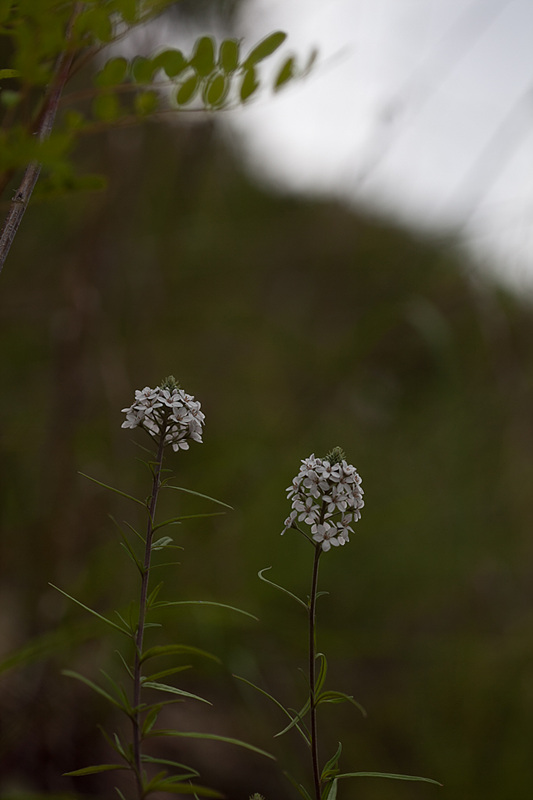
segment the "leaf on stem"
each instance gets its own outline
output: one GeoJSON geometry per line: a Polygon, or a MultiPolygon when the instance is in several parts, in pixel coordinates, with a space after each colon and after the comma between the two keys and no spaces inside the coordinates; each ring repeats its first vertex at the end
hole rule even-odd
{"type": "Polygon", "coordinates": [[[349,777],[370,777],[419,782],[425,782],[440,786],[444,785],[432,779],[416,776],[387,773],[373,772],[359,772],[355,773],[342,773],[336,776],[339,779],[349,777]]]}
{"type": "Polygon", "coordinates": [[[235,745],[259,754],[275,761],[276,759],[273,755],[255,746],[239,740],[229,737],[214,734],[197,732],[186,732],[171,730],[162,729],[151,732],[150,736],[179,737],[217,741],[235,745]]]}
{"type": "Polygon", "coordinates": [[[149,793],[156,792],[161,792],[169,794],[188,794],[211,798],[223,798],[224,796],[218,791],[205,787],[189,783],[174,783],[170,777],[166,779],[157,779],[150,782],[144,789],[145,798],[149,793]]]}
{"type": "Polygon", "coordinates": [[[136,503],[142,505],[140,506],[146,507],[146,503],[131,495],[115,488],[96,479],[80,471],[77,473],[93,482],[119,495],[131,500],[136,503]]]}
{"type": "Polygon", "coordinates": [[[208,652],[190,645],[172,644],[170,645],[163,645],[151,647],[142,654],[141,659],[141,663],[142,663],[151,658],[168,655],[173,655],[186,653],[187,654],[198,655],[216,661],[217,663],[221,663],[220,659],[216,656],[208,652]]]}
{"type": "Polygon", "coordinates": [[[293,716],[288,709],[284,707],[282,703],[263,689],[250,681],[240,676],[234,674],[233,677],[247,684],[268,698],[280,708],[291,721],[291,725],[294,724],[299,733],[300,733],[308,745],[310,744],[309,738],[302,728],[294,720],[293,716]]]}
{"type": "Polygon", "coordinates": [[[206,499],[210,501],[225,507],[231,510],[234,510],[232,506],[224,502],[207,495],[182,487],[170,485],[165,484],[163,488],[167,488],[179,491],[206,499]]]}
{"type": "Polygon", "coordinates": [[[287,34],[282,31],[277,31],[269,35],[254,46],[244,61],[242,66],[246,69],[258,63],[274,53],[287,38],[287,34]]]}
{"type": "Polygon", "coordinates": [[[189,605],[212,606],[236,612],[251,618],[256,621],[259,621],[259,618],[252,614],[237,607],[213,601],[197,600],[188,600],[186,601],[161,601],[154,604],[154,607],[160,608],[170,606],[189,605]]]}
{"type": "Polygon", "coordinates": [[[308,612],[308,605],[302,600],[294,594],[285,588],[271,581],[263,576],[263,573],[269,570],[273,567],[264,568],[258,572],[258,577],[264,582],[274,587],[293,598],[295,600],[308,612]]]}
{"type": "Polygon", "coordinates": [[[337,794],[338,782],[336,778],[327,784],[325,788],[322,796],[322,800],[336,800],[337,794]]]}
{"type": "Polygon", "coordinates": [[[275,734],[274,738],[281,736],[287,732],[299,722],[301,721],[308,712],[310,708],[310,702],[308,699],[300,711],[296,713],[294,717],[291,714],[291,722],[283,729],[276,734],[275,734]]]}
{"type": "Polygon", "coordinates": [[[364,707],[359,703],[352,696],[342,692],[327,690],[329,691],[322,692],[316,699],[316,705],[323,703],[337,703],[348,702],[355,706],[361,713],[364,718],[367,718],[367,713],[364,707]]]}
{"type": "Polygon", "coordinates": [[[123,770],[129,769],[128,765],[118,764],[101,764],[99,765],[95,765],[64,773],[63,776],[80,776],[104,772],[106,771],[123,770]]]}
{"type": "Polygon", "coordinates": [[[58,587],[51,583],[49,583],[50,586],[58,591],[66,597],[105,623],[129,637],[131,637],[131,632],[98,613],[93,609],[87,606],[58,587]]]}
{"type": "Polygon", "coordinates": [[[142,685],[145,688],[150,688],[159,691],[176,695],[190,699],[194,699],[207,704],[212,705],[211,702],[200,696],[185,691],[172,686],[154,681],[144,681],[142,685]]]}
{"type": "Polygon", "coordinates": [[[302,797],[306,800],[312,800],[311,796],[304,787],[295,780],[288,772],[284,771],[283,773],[292,784],[302,797]]]}
{"type": "Polygon", "coordinates": [[[63,670],[62,674],[68,677],[71,677],[78,680],[93,689],[97,693],[103,697],[116,707],[122,711],[129,715],[128,712],[119,701],[91,680],[80,674],[70,670],[63,670]]]}

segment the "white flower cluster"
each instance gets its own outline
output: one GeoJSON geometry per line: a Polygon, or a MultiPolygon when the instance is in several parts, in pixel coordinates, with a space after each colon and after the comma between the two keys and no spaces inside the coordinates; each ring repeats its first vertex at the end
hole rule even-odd
{"type": "Polygon", "coordinates": [[[288,499],[292,498],[292,510],[285,522],[283,533],[289,528],[294,527],[297,520],[310,526],[312,537],[317,543],[321,543],[322,550],[327,551],[333,546],[343,545],[349,541],[349,533],[353,531],[351,525],[362,517],[360,510],[364,505],[361,479],[355,468],[347,463],[341,448],[336,448],[325,459],[317,458],[314,454],[303,460],[300,470],[287,491],[288,499]]]}
{"type": "Polygon", "coordinates": [[[195,400],[193,396],[186,394],[177,384],[172,377],[164,381],[162,385],[154,389],[148,387],[135,391],[135,402],[128,408],[122,409],[126,414],[126,418],[121,427],[128,428],[142,427],[155,437],[160,436],[163,430],[165,435],[164,445],[171,445],[174,451],[181,449],[189,449],[189,439],[202,443],[202,429],[205,417],[201,410],[201,404],[195,400]]]}

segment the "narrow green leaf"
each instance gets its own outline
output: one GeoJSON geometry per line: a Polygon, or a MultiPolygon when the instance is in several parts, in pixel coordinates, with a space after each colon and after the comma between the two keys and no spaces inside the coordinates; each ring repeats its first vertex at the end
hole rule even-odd
{"type": "Polygon", "coordinates": [[[308,712],[310,708],[310,702],[308,699],[299,712],[296,713],[295,716],[289,715],[291,716],[291,720],[289,724],[279,732],[275,734],[274,738],[276,738],[283,735],[295,726],[297,726],[297,723],[301,721],[308,712]]]}
{"type": "Polygon", "coordinates": [[[314,689],[315,695],[315,701],[316,703],[316,698],[320,692],[325,682],[327,674],[327,659],[323,653],[316,653],[316,660],[320,659],[321,662],[318,675],[314,689]]]}
{"type": "Polygon", "coordinates": [[[150,608],[155,602],[160,591],[164,584],[165,583],[161,582],[152,590],[147,599],[147,607],[150,608]]]}
{"type": "Polygon", "coordinates": [[[324,780],[330,777],[338,772],[338,764],[342,751],[342,745],[339,741],[337,752],[327,761],[322,770],[321,776],[321,780],[324,780]]]}
{"type": "Polygon", "coordinates": [[[247,101],[256,91],[259,87],[259,83],[257,79],[255,68],[252,65],[245,70],[240,91],[240,98],[243,103],[247,101]]]}
{"type": "Polygon", "coordinates": [[[117,787],[113,787],[115,788],[115,790],[119,796],[120,800],[126,800],[126,799],[123,793],[117,787]]]}
{"type": "Polygon", "coordinates": [[[178,105],[185,105],[193,99],[199,87],[199,75],[195,72],[191,77],[185,80],[177,91],[176,98],[178,105]]]}
{"type": "Polygon", "coordinates": [[[80,776],[104,772],[106,771],[123,770],[129,769],[128,765],[118,764],[103,764],[99,765],[95,765],[72,771],[63,773],[64,776],[80,776]]]}
{"type": "Polygon", "coordinates": [[[230,74],[237,70],[239,63],[240,40],[226,39],[221,42],[220,46],[218,63],[225,73],[230,74]]]}
{"type": "Polygon", "coordinates": [[[348,702],[355,706],[361,713],[364,718],[367,718],[367,713],[363,706],[360,704],[351,696],[341,692],[333,691],[329,690],[321,693],[316,700],[316,704],[317,706],[322,703],[335,703],[348,702]]]}
{"type": "Polygon", "coordinates": [[[200,773],[196,770],[186,765],[172,760],[150,756],[145,754],[141,754],[141,761],[147,763],[152,763],[165,766],[169,766],[188,771],[188,776],[180,776],[183,780],[187,777],[199,777],[200,773]]]}
{"type": "Polygon", "coordinates": [[[191,699],[194,699],[207,704],[212,705],[212,703],[204,698],[169,685],[153,681],[143,681],[143,688],[150,688],[155,690],[172,694],[191,699]]]}
{"type": "Polygon", "coordinates": [[[269,56],[275,52],[287,38],[287,33],[280,31],[278,31],[271,34],[254,46],[243,63],[245,69],[256,64],[269,56]]]}
{"type": "Polygon", "coordinates": [[[203,36],[198,39],[195,45],[194,53],[190,61],[190,63],[201,77],[205,77],[213,71],[215,66],[215,50],[213,37],[203,36]]]}
{"type": "Polygon", "coordinates": [[[208,513],[202,513],[194,514],[182,515],[178,517],[170,518],[154,526],[153,530],[154,532],[158,529],[171,524],[180,524],[182,520],[197,519],[203,519],[223,515],[227,512],[210,512],[208,513]]]}
{"type": "Polygon", "coordinates": [[[174,667],[154,673],[145,677],[145,680],[150,681],[157,681],[161,678],[169,676],[192,668],[191,665],[179,665],[181,666],[174,667]]]}
{"type": "Polygon", "coordinates": [[[18,78],[21,74],[19,70],[7,68],[3,68],[5,69],[0,69],[0,80],[18,78]]]}
{"type": "Polygon", "coordinates": [[[306,800],[312,800],[311,796],[304,787],[295,780],[288,772],[284,771],[284,774],[303,798],[306,800]]]}
{"type": "Polygon", "coordinates": [[[217,741],[235,745],[259,754],[264,756],[272,760],[276,760],[274,756],[263,750],[240,740],[229,737],[207,733],[193,732],[186,732],[170,730],[160,730],[152,731],[151,736],[158,736],[177,737],[217,741]]]}
{"type": "Polygon", "coordinates": [[[131,500],[136,503],[146,508],[146,503],[133,496],[104,483],[82,472],[77,473],[93,482],[119,495],[131,500]]]}
{"type": "MultiPolygon", "coordinates": [[[[265,696],[278,706],[292,722],[293,716],[288,709],[284,707],[282,703],[263,689],[250,681],[240,676],[234,674],[233,677],[245,683],[253,688],[257,691],[265,696]]],[[[295,723],[295,727],[309,746],[310,743],[309,737],[297,723],[295,723]]]]}
{"type": "Polygon", "coordinates": [[[174,49],[168,49],[158,54],[153,60],[154,70],[162,69],[166,74],[168,78],[173,78],[182,73],[188,65],[188,62],[181,51],[174,49]]]}
{"type": "Polygon", "coordinates": [[[164,489],[165,488],[171,489],[179,491],[199,497],[210,501],[225,507],[231,510],[234,510],[233,507],[224,502],[202,493],[181,487],[170,485],[165,485],[164,489]]]}
{"type": "Polygon", "coordinates": [[[309,73],[314,65],[318,57],[319,53],[318,49],[315,47],[311,52],[307,62],[301,72],[301,77],[306,77],[309,73]]]}
{"type": "Polygon", "coordinates": [[[154,542],[153,542],[151,547],[152,551],[162,550],[174,540],[170,537],[166,536],[160,538],[154,542]]]}
{"type": "Polygon", "coordinates": [[[148,659],[161,656],[181,654],[185,653],[191,655],[197,655],[216,661],[217,663],[221,663],[218,657],[208,652],[190,645],[172,644],[151,647],[142,654],[141,659],[141,663],[144,663],[148,659]]]}
{"type": "Polygon", "coordinates": [[[337,792],[338,782],[336,778],[327,785],[323,794],[323,800],[336,800],[337,796],[337,792]]]}
{"type": "Polygon", "coordinates": [[[388,773],[372,772],[359,772],[355,773],[342,773],[336,776],[338,779],[350,777],[369,777],[390,779],[399,780],[421,782],[425,782],[440,786],[444,785],[434,780],[422,777],[388,773]]]}
{"type": "Polygon", "coordinates": [[[125,79],[128,68],[128,62],[126,58],[122,57],[118,57],[108,60],[100,72],[95,76],[94,81],[97,86],[101,88],[106,88],[115,86],[121,84],[125,79]]]}
{"type": "Polygon", "coordinates": [[[272,569],[272,567],[264,568],[258,572],[258,576],[261,580],[288,595],[298,602],[308,612],[308,605],[302,600],[294,594],[288,590],[264,577],[263,574],[265,571],[272,569]]]}
{"type": "Polygon", "coordinates": [[[121,704],[111,695],[91,680],[80,674],[70,670],[62,670],[62,674],[68,677],[71,677],[78,680],[93,689],[95,692],[103,697],[116,707],[123,711],[126,711],[121,704]]]}
{"type": "Polygon", "coordinates": [[[162,608],[164,607],[184,605],[190,605],[211,606],[233,611],[249,617],[255,621],[259,621],[259,618],[252,614],[237,607],[213,601],[197,600],[189,600],[185,601],[162,601],[155,603],[154,607],[162,608]]]}
{"type": "Polygon", "coordinates": [[[94,616],[104,622],[111,627],[130,637],[131,635],[130,631],[113,622],[100,614],[91,608],[87,606],[58,587],[51,583],[49,583],[50,586],[94,616]]]}
{"type": "Polygon", "coordinates": [[[278,91],[295,76],[295,60],[292,56],[286,59],[278,73],[274,83],[274,91],[278,91]]]}

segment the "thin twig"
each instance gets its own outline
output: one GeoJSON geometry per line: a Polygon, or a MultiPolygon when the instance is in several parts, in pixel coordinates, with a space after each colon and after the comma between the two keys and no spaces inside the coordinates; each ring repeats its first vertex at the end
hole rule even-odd
{"type": "MultiPolygon", "coordinates": [[[[57,60],[53,78],[43,104],[38,120],[36,132],[39,141],[43,142],[49,137],[52,130],[62,92],[69,78],[75,52],[68,47],[72,36],[74,23],[82,8],[82,3],[78,2],[74,7],[65,32],[65,48],[57,60]]],[[[41,170],[41,164],[37,161],[33,161],[27,167],[19,187],[12,201],[0,235],[0,272],[9,253],[12,244],[30,200],[34,188],[41,170]]]]}

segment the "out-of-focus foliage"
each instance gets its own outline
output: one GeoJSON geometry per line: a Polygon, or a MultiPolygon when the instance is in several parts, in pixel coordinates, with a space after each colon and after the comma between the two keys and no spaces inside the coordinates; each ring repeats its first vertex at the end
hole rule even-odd
{"type": "MultiPolygon", "coordinates": [[[[271,578],[305,597],[310,556],[296,538],[278,536],[289,507],[284,494],[303,457],[341,445],[362,476],[367,506],[349,545],[325,556],[320,583],[332,593],[319,601],[319,640],[329,657],[332,683],[366,706],[367,721],[343,708],[323,713],[324,755],[334,754],[339,739],[349,768],[420,774],[444,781],[449,798],[529,800],[532,789],[529,742],[533,716],[531,608],[533,317],[530,307],[469,273],[445,243],[427,240],[329,203],[270,194],[249,184],[209,125],[164,130],[148,127],[104,134],[78,154],[80,167],[110,174],[108,193],[63,199],[29,208],[25,237],[17,239],[2,285],[0,358],[2,365],[0,468],[1,571],[0,640],[4,654],[27,645],[29,658],[1,676],[0,787],[107,796],[102,776],[84,778],[83,789],[60,773],[106,757],[96,729],[106,710],[58,674],[64,666],[98,678],[100,668],[112,669],[112,639],[100,640],[93,624],[46,587],[50,579],[102,611],[129,600],[136,575],[127,573],[107,512],[124,519],[122,505],[76,474],[79,469],[135,494],[146,484],[134,437],[120,429],[121,413],[134,390],[173,372],[201,401],[206,414],[205,445],[175,459],[180,484],[228,501],[237,510],[226,517],[182,527],[183,567],[175,568],[173,596],[233,603],[258,614],[261,624],[229,620],[207,610],[171,614],[177,638],[224,656],[224,662],[289,705],[304,688],[296,667],[305,664],[305,634],[299,609],[256,579],[257,570],[272,565],[271,578]]],[[[270,740],[283,722],[267,702],[214,666],[184,689],[208,693],[214,718],[183,704],[173,725],[251,739],[299,775],[304,755],[297,740],[270,740]]],[[[293,796],[274,767],[218,749],[204,753],[173,750],[202,771],[202,780],[238,800],[256,791],[279,800],[293,796]]],[[[362,781],[348,788],[370,800],[436,797],[437,788],[362,781]]]]}

